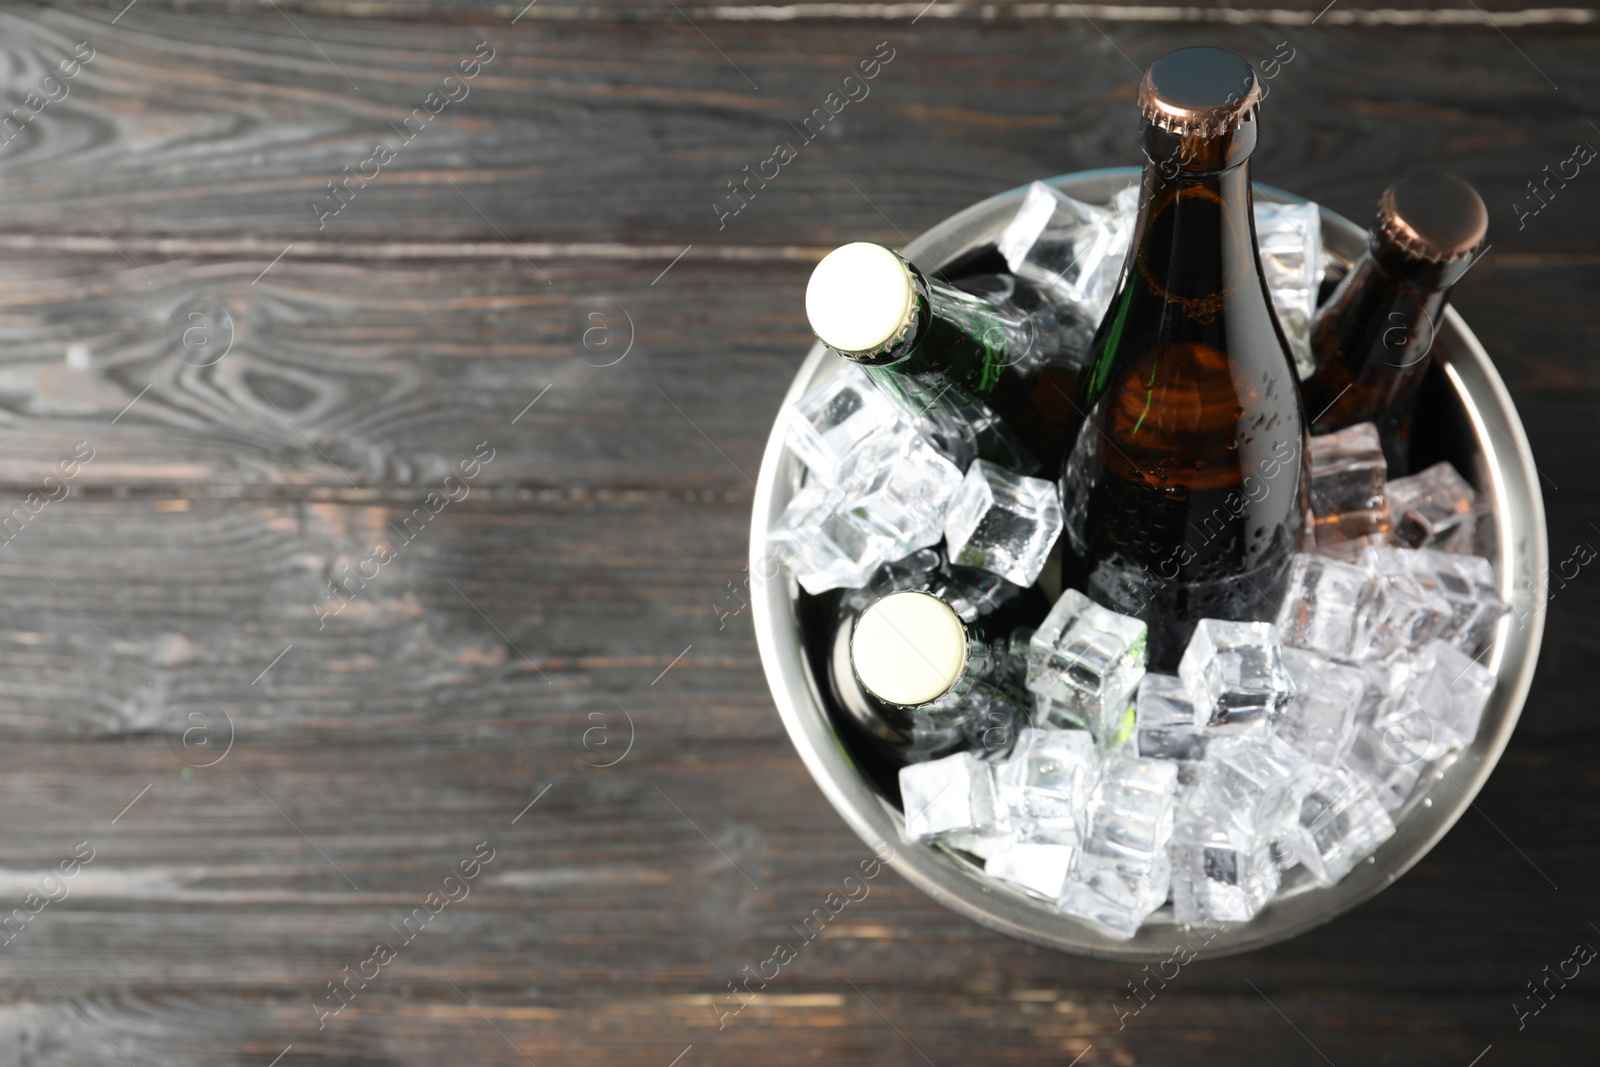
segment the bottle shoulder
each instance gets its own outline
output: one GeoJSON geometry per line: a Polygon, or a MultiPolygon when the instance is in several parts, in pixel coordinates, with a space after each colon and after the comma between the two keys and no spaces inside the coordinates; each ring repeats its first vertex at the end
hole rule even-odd
{"type": "Polygon", "coordinates": [[[1294,366],[1279,328],[1265,308],[1257,312],[1237,304],[1200,328],[1174,328],[1167,305],[1130,298],[1123,309],[1114,305],[1093,346],[1078,398],[1086,411],[1098,411],[1103,419],[1138,408],[1132,422],[1142,430],[1149,425],[1199,430],[1226,426],[1239,419],[1265,414],[1298,421],[1299,403],[1294,366]]]}

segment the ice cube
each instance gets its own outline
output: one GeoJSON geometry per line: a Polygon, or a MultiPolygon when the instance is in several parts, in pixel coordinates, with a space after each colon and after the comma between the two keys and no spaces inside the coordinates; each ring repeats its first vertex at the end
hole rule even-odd
{"type": "Polygon", "coordinates": [[[1034,584],[1062,528],[1062,513],[1054,482],[1016,475],[985,460],[975,460],[950,501],[943,529],[951,563],[977,567],[996,573],[1022,587],[1034,584]]]}
{"type": "MultiPolygon", "coordinates": [[[[1125,749],[1127,754],[1137,755],[1137,747],[1134,741],[1135,711],[1130,697],[1130,703],[1120,715],[1109,714],[1099,727],[1096,739],[1097,751],[1103,756],[1111,752],[1125,749]]],[[[1034,725],[1044,728],[1076,730],[1088,729],[1080,708],[1033,693],[1034,725]]]]}
{"type": "Polygon", "coordinates": [[[1256,200],[1254,204],[1254,221],[1263,275],[1300,377],[1307,378],[1314,369],[1309,343],[1310,323],[1316,308],[1325,270],[1323,259],[1319,209],[1314,203],[1287,204],[1256,200]]]}
{"type": "Polygon", "coordinates": [[[996,243],[1011,272],[1053,293],[1057,298],[1081,304],[1095,322],[1103,315],[1118,279],[1127,245],[1130,220],[1122,219],[1105,208],[1083,203],[1040,181],[1031,184],[1017,213],[1002,232],[996,243]]]}
{"type": "Polygon", "coordinates": [[[844,367],[826,381],[808,392],[789,409],[785,443],[812,473],[812,483],[840,487],[840,474],[848,458],[867,439],[878,434],[896,435],[909,426],[900,408],[874,385],[860,366],[846,362],[844,367]]]}
{"type": "Polygon", "coordinates": [[[1386,466],[1376,426],[1367,421],[1336,432],[1311,438],[1309,453],[1309,496],[1314,518],[1314,538],[1319,553],[1345,559],[1354,558],[1367,546],[1383,544],[1388,538],[1392,522],[1385,477],[1386,466]]]}
{"type": "Polygon", "coordinates": [[[769,532],[769,548],[787,564],[807,591],[816,594],[833,588],[862,586],[880,566],[940,540],[950,497],[961,481],[960,473],[907,424],[901,424],[863,439],[845,456],[832,484],[821,480],[801,488],[769,532]]]}
{"type": "Polygon", "coordinates": [[[1065,703],[1052,700],[1035,692],[1033,696],[1035,711],[1032,724],[1040,728],[1063,729],[1085,729],[1084,724],[1071,717],[1068,712],[1068,707],[1065,703]]]}
{"type": "MultiPolygon", "coordinates": [[[[1109,207],[1115,219],[1124,221],[1130,230],[1136,218],[1142,186],[1136,181],[1114,192],[1109,207]]],[[[1122,243],[1127,244],[1128,239],[1125,235],[1122,243]]]]}
{"type": "Polygon", "coordinates": [[[1282,877],[1268,840],[1244,826],[1227,811],[1204,811],[1190,807],[1180,814],[1169,847],[1172,870],[1173,919],[1181,923],[1216,921],[1247,921],[1255,917],[1279,887],[1282,877]]]}
{"type": "Polygon", "coordinates": [[[1365,779],[1373,788],[1382,806],[1389,811],[1397,810],[1411,793],[1426,765],[1419,755],[1418,737],[1431,736],[1431,728],[1426,719],[1405,703],[1405,693],[1414,675],[1408,661],[1367,664],[1363,671],[1366,683],[1352,744],[1341,764],[1365,779]]]}
{"type": "Polygon", "coordinates": [[[1074,845],[1080,840],[1089,795],[1094,781],[1098,760],[1093,738],[1084,730],[1059,730],[1024,727],[1009,759],[995,766],[996,791],[1005,819],[1019,839],[1074,845]]]}
{"type": "Polygon", "coordinates": [[[1386,659],[1415,650],[1449,629],[1455,611],[1433,582],[1418,581],[1408,550],[1389,547],[1367,549],[1361,556],[1361,565],[1378,575],[1361,610],[1362,619],[1358,622],[1359,658],[1386,659]]]}
{"type": "Polygon", "coordinates": [[[1010,841],[999,846],[987,858],[985,870],[988,875],[1021,887],[1029,893],[1051,901],[1057,900],[1065,888],[1075,850],[1072,845],[1027,841],[1010,841]]]}
{"type": "Polygon", "coordinates": [[[1292,693],[1293,684],[1283,667],[1280,642],[1267,623],[1203,619],[1198,623],[1177,669],[1194,703],[1197,725],[1208,726],[1220,733],[1241,733],[1263,731],[1275,719],[1292,693]]]}
{"type": "Polygon", "coordinates": [[[1370,724],[1401,700],[1413,675],[1411,658],[1399,658],[1391,660],[1377,660],[1364,662],[1358,666],[1364,681],[1364,689],[1356,714],[1357,724],[1370,724]]]}
{"type": "Polygon", "coordinates": [[[1447,753],[1470,745],[1477,733],[1481,718],[1496,685],[1494,674],[1446,642],[1433,641],[1422,650],[1412,668],[1402,699],[1375,718],[1375,724],[1392,750],[1413,755],[1418,762],[1434,761],[1447,753]]]}
{"type": "Polygon", "coordinates": [[[1146,673],[1139,683],[1136,701],[1137,756],[1190,762],[1203,759],[1208,733],[1196,724],[1193,705],[1183,681],[1175,675],[1146,673]]]}
{"type": "Polygon", "coordinates": [[[1477,651],[1487,639],[1501,616],[1509,610],[1509,606],[1501,599],[1495,586],[1493,566],[1483,557],[1442,552],[1433,548],[1404,553],[1412,573],[1421,584],[1438,593],[1451,607],[1451,619],[1438,636],[1470,654],[1477,651]]]}
{"type": "Polygon", "coordinates": [[[1082,729],[1040,729],[1028,726],[1021,731],[1009,758],[995,765],[995,791],[1011,827],[1021,840],[1046,841],[1073,846],[1083,836],[1083,819],[1098,763],[1093,737],[1082,729]]]}
{"type": "Polygon", "coordinates": [[[1101,608],[1077,590],[1065,589],[1031,640],[1028,658],[1027,688],[1054,703],[1048,713],[1060,716],[1054,721],[1084,727],[1104,743],[1125,712],[1145,667],[1147,626],[1143,621],[1101,608]]]}
{"type": "Polygon", "coordinates": [[[1477,551],[1477,534],[1480,523],[1489,513],[1488,506],[1449,462],[1440,462],[1418,473],[1391,481],[1388,488],[1395,519],[1394,539],[1397,543],[1417,548],[1430,547],[1452,552],[1473,553],[1477,551]]]}
{"type": "Polygon", "coordinates": [[[1287,646],[1283,651],[1284,664],[1295,685],[1295,691],[1275,724],[1274,735],[1315,763],[1330,767],[1342,758],[1352,744],[1357,712],[1361,705],[1366,680],[1359,668],[1333,662],[1317,653],[1287,646]]]}
{"type": "Polygon", "coordinates": [[[1175,798],[1175,810],[1180,810],[1187,802],[1188,798],[1203,777],[1204,761],[1179,760],[1175,761],[1178,768],[1177,787],[1175,798]]]}
{"type": "Polygon", "coordinates": [[[1147,917],[1164,903],[1170,890],[1172,864],[1164,849],[1147,864],[1105,856],[1089,856],[1080,852],[1058,902],[1061,911],[1090,923],[1113,936],[1125,939],[1133,936],[1147,917]]]}
{"type": "Polygon", "coordinates": [[[1288,827],[1305,794],[1315,780],[1319,768],[1286,743],[1274,737],[1221,737],[1210,741],[1198,781],[1188,802],[1193,809],[1209,812],[1228,811],[1239,825],[1268,840],[1280,836],[1288,827]]]}
{"type": "Polygon", "coordinates": [[[1069,881],[1058,904],[1062,910],[1098,925],[1119,937],[1130,937],[1151,912],[1164,903],[1170,888],[1171,868],[1166,846],[1172,831],[1178,771],[1174,762],[1113,754],[1106,757],[1088,803],[1084,838],[1069,881]]]}
{"type": "Polygon", "coordinates": [[[1500,597],[1493,563],[1481,556],[1452,553],[1451,558],[1458,572],[1472,586],[1472,595],[1479,601],[1480,611],[1474,615],[1471,624],[1460,629],[1453,640],[1457,647],[1472,654],[1492,634],[1501,616],[1509,613],[1512,607],[1500,597]]]}
{"type": "Polygon", "coordinates": [[[872,526],[859,524],[853,515],[840,512],[845,496],[835,488],[813,484],[798,491],[768,534],[769,549],[790,568],[801,585],[813,595],[835,588],[861,586],[888,557],[888,541],[872,526]]]}
{"type": "Polygon", "coordinates": [[[1104,762],[1088,802],[1083,846],[1085,856],[1113,858],[1148,864],[1163,851],[1172,829],[1173,805],[1177,781],[1177,765],[1170,761],[1111,755],[1104,762]]]}
{"type": "Polygon", "coordinates": [[[996,852],[1014,841],[1013,835],[1008,831],[988,831],[986,832],[960,833],[949,834],[939,839],[939,844],[947,850],[957,850],[969,853],[985,861],[996,852]]]}
{"type": "Polygon", "coordinates": [[[990,767],[967,752],[960,752],[941,759],[908,765],[899,770],[899,781],[905,819],[904,835],[910,840],[930,840],[953,834],[972,833],[996,828],[996,806],[990,767]]]}
{"type": "Polygon", "coordinates": [[[1303,800],[1297,824],[1288,840],[1292,855],[1322,884],[1333,886],[1394,833],[1395,825],[1373,788],[1363,777],[1343,767],[1329,769],[1303,800]]]}
{"type": "Polygon", "coordinates": [[[1113,752],[1135,757],[1138,753],[1134,732],[1136,722],[1136,710],[1131,699],[1122,715],[1113,719],[1097,742],[1102,759],[1113,752]]]}
{"type": "Polygon", "coordinates": [[[1365,642],[1357,623],[1363,620],[1362,610],[1373,591],[1374,577],[1362,567],[1322,557],[1301,554],[1294,557],[1285,594],[1276,624],[1276,630],[1283,644],[1314,650],[1331,659],[1353,661],[1364,648],[1365,642]]]}
{"type": "Polygon", "coordinates": [[[1409,728],[1366,724],[1358,726],[1350,752],[1344,758],[1343,766],[1365,779],[1374,790],[1382,807],[1391,812],[1398,810],[1406,801],[1427,765],[1408,750],[1409,728]]]}
{"type": "Polygon", "coordinates": [[[855,451],[841,473],[841,483],[848,488],[844,508],[862,528],[875,529],[888,543],[885,553],[887,559],[901,558],[914,550],[937,543],[943,532],[951,497],[961,483],[961,473],[915,432],[908,430],[898,435],[879,435],[855,451]]]}
{"type": "Polygon", "coordinates": [[[1311,437],[1309,453],[1310,478],[1309,491],[1311,507],[1317,516],[1337,516],[1352,512],[1387,510],[1386,469],[1379,435],[1374,423],[1362,422],[1334,432],[1311,437]]]}

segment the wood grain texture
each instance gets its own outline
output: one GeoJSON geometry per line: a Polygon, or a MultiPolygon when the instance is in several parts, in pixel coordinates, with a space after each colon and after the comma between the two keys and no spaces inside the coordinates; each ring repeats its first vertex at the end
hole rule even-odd
{"type": "Polygon", "coordinates": [[[0,294],[0,334],[11,338],[0,386],[0,480],[33,484],[83,440],[96,450],[77,484],[192,484],[209,492],[300,485],[345,490],[434,486],[486,440],[497,452],[478,484],[624,488],[747,488],[789,375],[810,342],[796,303],[805,264],[755,271],[732,263],[681,264],[652,287],[670,257],[647,263],[547,262],[550,285],[536,282],[515,257],[495,263],[362,265],[282,263],[254,286],[246,263],[200,263],[168,268],[154,292],[129,271],[85,275],[79,262],[12,268],[0,294]],[[230,308],[232,348],[220,334],[191,353],[182,347],[186,310],[217,303],[230,308]]]}
{"type": "MultiPolygon", "coordinates": [[[[747,0],[731,4],[701,3],[678,4],[676,10],[643,0],[609,0],[603,3],[525,3],[515,0],[475,5],[468,0],[283,0],[275,5],[285,13],[358,18],[408,18],[540,21],[681,22],[686,16],[698,22],[790,21],[908,21],[916,17],[942,22],[983,22],[1141,19],[1181,23],[1271,19],[1286,24],[1387,24],[1424,11],[1443,24],[1468,24],[1459,12],[1433,0],[1343,3],[1324,13],[1317,5],[1299,10],[1279,0],[1244,0],[1236,3],[1205,0],[1176,4],[1163,0],[1135,0],[1114,4],[1041,3],[1036,0],[952,0],[848,3],[811,0],[747,0]]],[[[1485,5],[1474,20],[1503,26],[1585,24],[1594,4],[1570,0],[1558,5],[1538,6],[1501,3],[1485,5]]],[[[180,0],[144,0],[150,7],[215,12],[256,12],[260,7],[249,0],[208,0],[202,5],[180,0]]],[[[116,16],[126,0],[99,3],[107,18],[116,16]]]]}
{"type": "Polygon", "coordinates": [[[1552,600],[1541,670],[1511,748],[1472,811],[1420,865],[1373,901],[1324,928],[1245,958],[1194,961],[1136,1013],[1140,969],[1055,955],[980,930],[886,872],[812,942],[796,929],[868,854],[811,783],[773,712],[742,601],[751,484],[778,403],[809,341],[799,299],[810,261],[840,239],[902,240],[973,200],[1042,175],[1132,161],[1134,64],[1201,37],[1263,59],[1287,38],[1297,54],[1274,81],[1256,176],[1363,218],[1384,180],[1424,163],[1461,171],[1485,191],[1495,245],[1454,297],[1507,378],[1546,480],[1553,562],[1600,537],[1591,425],[1600,400],[1597,209],[1586,172],[1517,230],[1526,185],[1585,138],[1596,78],[1593,26],[1360,28],[1333,16],[1313,27],[1232,15],[1037,17],[1008,4],[911,16],[752,18],[662,4],[515,7],[401,0],[188,6],[144,0],[67,11],[15,5],[0,13],[0,54],[15,103],[82,39],[98,49],[70,89],[0,148],[0,630],[0,1062],[36,1064],[516,1064],[1061,1063],[1587,1063],[1600,1027],[1596,987],[1585,974],[1520,1029],[1511,1002],[1595,931],[1600,744],[1592,688],[1600,578],[1581,567],[1552,600]],[[709,204],[885,38],[898,50],[871,90],[720,232],[709,204]],[[482,39],[497,51],[473,85],[319,232],[308,201],[382,138],[482,39]],[[495,858],[409,942],[397,928],[486,840],[495,858]],[[319,1030],[318,1004],[386,938],[397,956],[319,1030]],[[232,346],[183,347],[188,312],[215,302],[231,312],[232,346]],[[787,941],[798,956],[736,1015],[729,991],[787,941]],[[82,841],[94,855],[36,915],[27,895],[82,841]],[[60,471],[90,448],[59,500],[60,471]],[[495,458],[461,478],[482,442],[495,458]]]}
{"type": "MultiPolygon", "coordinates": [[[[818,246],[861,235],[899,243],[970,202],[1044,174],[1134,162],[1138,68],[1192,33],[1150,23],[1045,23],[1011,27],[923,22],[725,23],[711,43],[686,24],[553,22],[532,27],[401,21],[374,35],[361,19],[301,19],[315,47],[276,14],[192,16],[138,6],[113,30],[89,16],[24,8],[0,21],[19,93],[86,39],[98,50],[61,102],[48,104],[1,153],[9,183],[0,231],[110,238],[149,274],[177,252],[161,253],[158,238],[248,236],[254,240],[251,276],[291,242],[360,243],[394,240],[608,242],[673,246],[818,246]],[[395,130],[484,39],[496,57],[406,145],[395,130]],[[895,59],[808,144],[797,129],[884,40],[895,59]],[[331,200],[326,184],[358,171],[379,140],[396,146],[397,158],[320,228],[311,203],[331,200]],[[782,142],[793,142],[800,155],[721,228],[715,207],[782,142]]],[[[1460,170],[1484,190],[1500,251],[1588,251],[1581,236],[1600,216],[1576,185],[1515,237],[1514,202],[1594,131],[1583,102],[1599,91],[1590,30],[1530,31],[1519,45],[1487,26],[1388,30],[1214,26],[1204,36],[1262,62],[1286,39],[1296,55],[1272,80],[1255,174],[1361,218],[1370,213],[1385,176],[1423,165],[1460,170]]]]}

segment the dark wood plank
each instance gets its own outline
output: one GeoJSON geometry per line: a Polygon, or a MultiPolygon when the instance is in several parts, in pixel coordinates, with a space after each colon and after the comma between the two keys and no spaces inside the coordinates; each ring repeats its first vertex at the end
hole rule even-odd
{"type": "Polygon", "coordinates": [[[12,319],[0,430],[0,480],[34,485],[85,440],[95,453],[75,480],[78,485],[191,484],[218,488],[435,486],[487,440],[496,458],[480,472],[481,484],[748,489],[788,378],[810,344],[798,306],[805,265],[681,264],[652,287],[668,260],[650,263],[547,263],[548,286],[509,263],[369,266],[284,262],[253,286],[245,263],[193,264],[169,269],[154,292],[133,273],[59,262],[0,270],[0,314],[12,319]],[[188,318],[217,303],[230,309],[233,342],[188,318]]]}
{"type": "Polygon", "coordinates": [[[556,715],[564,729],[613,698],[652,723],[659,718],[714,735],[736,709],[744,730],[757,720],[770,741],[781,735],[753,666],[753,640],[736,597],[744,575],[749,494],[603,493],[544,491],[490,503],[473,494],[432,514],[423,499],[367,504],[166,499],[71,499],[48,504],[0,550],[0,567],[11,608],[0,649],[9,687],[0,702],[0,730],[20,740],[168,732],[174,707],[220,701],[243,733],[360,743],[372,737],[443,743],[534,728],[541,715],[556,715]],[[650,707],[631,708],[630,700],[647,696],[650,707]]]}
{"type": "MultiPolygon", "coordinates": [[[[1042,175],[1134,161],[1138,67],[1191,34],[1164,24],[1067,21],[1010,22],[877,20],[717,23],[715,47],[669,11],[646,23],[551,19],[530,27],[494,21],[390,23],[377,35],[362,20],[302,16],[299,33],[276,12],[191,14],[138,6],[114,28],[89,15],[29,8],[6,24],[22,85],[42,77],[83,39],[99,50],[59,104],[48,104],[3,151],[9,196],[0,209],[0,231],[50,235],[59,247],[104,250],[101,231],[147,272],[192,247],[172,240],[252,237],[257,270],[293,241],[302,258],[345,244],[360,258],[388,242],[526,241],[701,246],[698,255],[732,247],[812,246],[865,236],[899,242],[973,200],[1042,175]],[[496,51],[458,104],[449,104],[321,229],[311,206],[349,166],[353,172],[483,39],[496,51]],[[895,59],[808,144],[796,128],[885,40],[895,59]],[[739,214],[718,223],[728,185],[769,158],[781,140],[800,152],[739,214]]],[[[1263,62],[1286,40],[1296,55],[1272,82],[1256,175],[1365,217],[1385,181],[1419,165],[1460,170],[1480,184],[1493,207],[1496,238],[1511,238],[1527,185],[1593,134],[1581,101],[1595,94],[1594,26],[1522,31],[1522,46],[1487,26],[1361,29],[1208,25],[1207,37],[1263,62]]],[[[1574,188],[1499,250],[1578,251],[1600,211],[1574,188]]]]}
{"type": "MultiPolygon", "coordinates": [[[[1055,5],[1028,0],[989,0],[983,3],[943,0],[932,3],[849,3],[778,0],[748,0],[735,4],[678,4],[681,14],[644,0],[616,0],[603,4],[498,2],[475,5],[468,0],[283,0],[276,5],[287,13],[367,19],[429,18],[434,21],[467,20],[626,22],[673,22],[681,24],[685,14],[698,22],[813,22],[909,21],[918,16],[944,24],[1084,20],[1141,20],[1186,23],[1254,19],[1295,26],[1314,24],[1353,25],[1409,24],[1424,15],[1443,25],[1466,24],[1459,13],[1432,0],[1342,3],[1319,18],[1319,9],[1300,10],[1284,6],[1281,0],[1244,0],[1238,3],[1204,0],[1178,6],[1159,0],[1137,0],[1116,4],[1055,5]]],[[[1497,4],[1484,7],[1486,17],[1497,26],[1587,25],[1593,4],[1574,3],[1555,6],[1497,4]]],[[[204,7],[209,11],[254,11],[254,6],[242,0],[213,0],[204,7]]],[[[141,0],[154,9],[185,9],[182,0],[141,0]]],[[[117,0],[104,0],[87,6],[103,8],[108,19],[122,10],[117,0]]]]}
{"type": "MultiPolygon", "coordinates": [[[[92,842],[94,858],[69,885],[70,894],[27,924],[7,947],[0,973],[42,1002],[64,996],[102,1001],[100,990],[138,990],[149,1017],[123,1016],[113,1005],[97,1020],[120,1048],[128,1039],[148,1055],[183,1036],[176,1062],[202,1062],[211,1047],[188,1033],[188,1012],[209,1012],[208,1041],[294,1043],[312,1059],[373,1038],[413,1014],[420,1033],[400,1046],[383,1046],[396,1063],[430,1063],[432,1043],[454,1035],[460,994],[499,1007],[529,1056],[575,1055],[570,1034],[583,1032],[610,1063],[667,1059],[694,1042],[702,1062],[747,1062],[752,1043],[784,1040],[778,1063],[807,1059],[811,1048],[897,1061],[907,1055],[873,1019],[863,993],[936,1061],[1026,1062],[1094,1042],[1103,1061],[1166,1054],[1194,1027],[1218,1029],[1217,1047],[1300,1063],[1303,1040],[1257,994],[1267,995],[1337,1061],[1412,1062],[1424,1052],[1518,1041],[1531,1058],[1591,1035],[1594,996],[1577,985],[1521,1038],[1506,1006],[1541,967],[1588,937],[1581,904],[1552,907],[1563,894],[1588,897],[1596,886],[1579,826],[1523,819],[1489,801],[1520,846],[1563,885],[1551,891],[1485,822],[1467,822],[1431,858],[1380,898],[1324,930],[1243,959],[1207,961],[1203,955],[1133,1019],[1127,986],[1141,969],[1063,958],[1020,946],[956,919],[887,873],[748,1007],[729,1020],[726,988],[782,943],[868,853],[827,810],[790,755],[709,745],[695,758],[642,749],[610,773],[561,766],[545,746],[485,744],[425,752],[415,746],[240,746],[218,765],[179,779],[166,745],[38,746],[30,763],[7,755],[8,802],[19,817],[6,836],[18,905],[36,877],[80,840],[92,842]],[[399,950],[399,960],[322,1031],[316,1030],[318,995],[437,888],[444,873],[486,839],[497,849],[469,895],[399,950]],[[153,778],[157,783],[112,827],[113,813],[153,778]],[[553,787],[515,827],[509,822],[544,783],[553,787]],[[40,758],[71,766],[71,775],[40,770],[40,758]],[[245,1011],[217,1012],[221,995],[245,1011]]],[[[1544,769],[1512,758],[1497,780],[1523,796],[1522,816],[1567,798],[1561,790],[1540,789],[1544,769]]]]}

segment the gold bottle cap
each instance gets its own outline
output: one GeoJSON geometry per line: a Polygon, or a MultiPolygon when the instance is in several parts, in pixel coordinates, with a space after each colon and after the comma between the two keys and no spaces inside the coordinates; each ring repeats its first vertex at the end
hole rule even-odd
{"type": "Polygon", "coordinates": [[[1261,102],[1261,86],[1251,65],[1233,52],[1211,47],[1194,47],[1175,50],[1156,60],[1147,71],[1140,86],[1139,102],[1145,118],[1155,126],[1175,135],[1209,137],[1233,131],[1254,116],[1261,102]]]}
{"type": "Polygon", "coordinates": [[[1406,176],[1384,191],[1380,199],[1378,218],[1378,235],[1381,241],[1416,259],[1437,263],[1449,263],[1472,256],[1482,244],[1486,234],[1488,219],[1487,207],[1470,183],[1454,176],[1435,172],[1417,172],[1406,176]]]}

